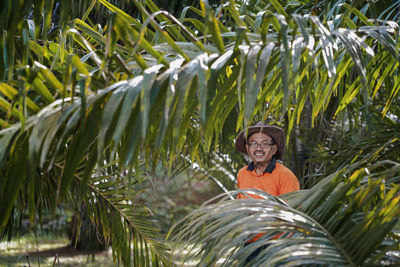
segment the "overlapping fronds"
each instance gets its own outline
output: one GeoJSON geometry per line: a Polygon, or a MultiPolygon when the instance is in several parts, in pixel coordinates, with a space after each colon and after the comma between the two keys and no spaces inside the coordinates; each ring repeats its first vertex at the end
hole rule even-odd
{"type": "Polygon", "coordinates": [[[159,232],[154,221],[154,215],[146,205],[146,201],[140,197],[140,192],[147,189],[141,188],[137,185],[141,178],[130,177],[127,171],[128,175],[123,175],[118,171],[112,175],[107,173],[112,166],[94,174],[84,186],[76,186],[76,196],[80,196],[79,191],[83,190],[91,193],[83,196],[87,215],[103,231],[100,231],[106,242],[112,245],[115,258],[121,260],[124,266],[129,266],[131,262],[133,266],[156,266],[160,264],[167,266],[172,266],[168,252],[169,248],[159,238],[159,232]]]}
{"type": "MultiPolygon", "coordinates": [[[[76,169],[80,160],[86,156],[85,145],[97,141],[98,152],[93,161],[101,160],[102,152],[111,145],[110,151],[117,154],[123,166],[134,164],[139,150],[139,144],[143,141],[152,150],[144,151],[147,159],[157,160],[161,153],[169,153],[172,160],[190,141],[184,137],[192,130],[194,142],[204,140],[204,148],[208,152],[216,134],[220,132],[229,114],[236,105],[240,107],[238,117],[237,128],[247,124],[255,114],[262,113],[264,117],[271,113],[277,117],[289,108],[289,134],[296,118],[299,119],[306,100],[310,98],[314,117],[324,110],[330,98],[336,94],[338,89],[332,83],[339,84],[341,76],[337,72],[333,58],[328,59],[332,52],[326,52],[326,61],[318,67],[327,70],[321,74],[323,81],[314,79],[312,62],[304,62],[306,67],[300,71],[307,74],[303,76],[296,72],[297,84],[290,84],[285,62],[277,63],[289,56],[283,45],[279,48],[272,41],[265,44],[241,45],[227,49],[222,55],[202,53],[184,64],[184,59],[175,59],[168,68],[163,64],[156,65],[144,70],[144,73],[131,80],[117,83],[107,89],[91,92],[90,85],[91,78],[80,77],[75,88],[79,93],[78,97],[59,100],[42,110],[40,114],[29,119],[13,129],[20,127],[30,135],[29,157],[34,166],[43,167],[54,138],[62,137],[54,146],[57,155],[64,142],[72,142],[67,155],[66,163],[71,162],[62,177],[63,185],[68,185],[68,181],[76,169]],[[303,81],[319,87],[311,94],[307,91],[311,88],[302,88],[303,81]],[[119,147],[121,141],[127,142],[128,146],[119,147]],[[53,121],[58,121],[55,127],[48,127],[53,121]],[[327,78],[332,75],[330,85],[327,78]],[[70,134],[77,130],[72,139],[70,134]],[[68,154],[74,155],[69,161],[68,154]],[[283,82],[279,83],[281,77],[283,82]]],[[[358,59],[352,56],[352,48],[359,44],[364,44],[370,50],[372,49],[359,39],[352,31],[334,32],[336,39],[334,44],[346,39],[337,49],[342,57],[338,69],[345,60],[351,65],[358,59]],[[347,37],[352,34],[356,37],[352,40],[347,37]],[[352,46],[346,46],[350,42],[352,46]]],[[[364,66],[358,65],[359,77],[352,81],[346,93],[340,97],[337,112],[341,111],[342,105],[347,106],[361,88],[362,80],[366,79],[364,66]]],[[[39,63],[34,65],[46,74],[38,78],[48,77],[47,83],[63,88],[52,73],[39,63]]],[[[372,35],[384,36],[390,33],[390,27],[384,31],[373,29],[358,29],[372,35]]],[[[9,129],[1,133],[4,140],[12,141],[9,147],[19,140],[11,138],[17,133],[9,129]]],[[[295,51],[290,61],[296,63],[299,55],[309,53],[304,42],[303,50],[295,51]]],[[[80,64],[74,65],[77,71],[88,74],[89,70],[80,64]]],[[[352,74],[353,67],[344,68],[343,76],[352,74]]],[[[196,156],[199,143],[191,148],[192,158],[196,156]]],[[[321,32],[321,40],[333,39],[334,35],[325,35],[321,32]]],[[[10,150],[5,150],[0,158],[5,159],[10,150]]],[[[300,40],[311,39],[305,33],[300,40]]],[[[389,99],[384,105],[390,109],[391,104],[389,99]]],[[[312,19],[318,25],[323,28],[317,19],[312,19]]],[[[8,90],[9,86],[4,84],[3,91],[8,90]]],[[[324,49],[312,53],[324,53],[324,49]]]]}
{"type": "MultiPolygon", "coordinates": [[[[303,266],[309,264],[321,264],[325,266],[362,266],[378,264],[398,264],[400,260],[398,256],[392,256],[389,251],[397,251],[398,237],[389,235],[398,221],[400,204],[397,186],[386,190],[384,179],[372,179],[369,169],[360,169],[353,171],[343,169],[327,177],[308,191],[300,191],[282,196],[288,203],[258,190],[247,190],[243,192],[261,195],[264,199],[244,199],[230,200],[226,194],[221,195],[212,200],[215,204],[206,204],[183,219],[174,229],[177,233],[173,238],[185,244],[186,260],[198,260],[198,266],[209,266],[219,262],[221,266],[244,265],[245,259],[259,247],[269,245],[247,266],[258,266],[266,263],[270,266],[303,266]],[[260,233],[264,233],[257,241],[245,246],[246,242],[253,236],[260,233]]],[[[389,172],[399,173],[399,164],[388,165],[389,172]]],[[[379,176],[384,177],[382,172],[379,176]]]]}
{"type": "MultiPolygon", "coordinates": [[[[152,1],[132,1],[140,14],[140,21],[105,0],[91,1],[83,16],[64,20],[59,29],[48,36],[51,1],[33,1],[35,16],[18,22],[15,29],[10,26],[3,34],[3,77],[0,86],[0,123],[4,129],[0,133],[0,215],[0,234],[10,233],[15,211],[28,209],[33,224],[37,210],[67,201],[76,185],[81,184],[80,197],[87,200],[91,210],[99,209],[92,221],[105,223],[104,235],[122,244],[120,248],[114,247],[117,257],[127,264],[131,259],[127,250],[135,239],[134,249],[147,265],[154,254],[161,264],[165,258],[146,225],[145,230],[135,227],[134,214],[125,215],[128,196],[117,193],[110,187],[118,185],[114,180],[95,201],[90,201],[97,184],[95,170],[112,162],[120,169],[134,169],[143,162],[149,169],[160,162],[169,169],[179,160],[210,162],[209,153],[220,149],[224,143],[221,139],[231,141],[237,132],[255,120],[273,119],[273,123],[285,125],[288,139],[306,116],[312,126],[319,125],[327,113],[345,128],[364,128],[371,116],[391,120],[391,129],[396,129],[400,85],[398,24],[390,19],[398,17],[398,5],[385,6],[385,17],[368,19],[372,11],[370,4],[359,8],[339,1],[325,6],[317,5],[308,13],[298,5],[282,6],[279,1],[257,1],[251,5],[236,1],[225,2],[215,11],[208,1],[200,1],[200,8],[186,7],[179,19],[165,11],[160,11],[152,1]],[[105,25],[93,23],[88,16],[98,4],[109,11],[105,25]],[[109,218],[118,218],[119,224],[107,224],[109,218]]],[[[398,143],[396,137],[383,130],[382,140],[370,145],[384,145],[384,149],[391,149],[398,143]]],[[[367,161],[354,166],[366,166],[380,158],[370,154],[352,158],[351,165],[359,158],[367,161]]],[[[348,154],[360,150],[353,147],[348,154]]],[[[344,161],[342,167],[350,162],[344,161]]]]}
{"type": "MultiPolygon", "coordinates": [[[[52,101],[52,95],[59,96],[80,93],[75,88],[80,76],[87,76],[92,90],[131,77],[147,68],[159,63],[169,66],[171,61],[181,57],[187,62],[192,60],[201,52],[211,53],[226,52],[226,59],[236,60],[242,71],[233,72],[235,84],[241,96],[238,102],[244,106],[239,115],[238,126],[247,125],[253,115],[259,113],[261,108],[270,107],[262,112],[276,111],[274,115],[284,114],[289,110],[289,129],[299,120],[304,104],[310,99],[312,106],[312,115],[314,119],[326,109],[332,98],[337,96],[339,104],[336,114],[352,103],[354,98],[363,90],[364,102],[375,97],[380,90],[388,90],[389,97],[382,112],[386,114],[398,94],[398,82],[392,74],[398,72],[398,52],[396,48],[396,32],[399,26],[393,22],[378,21],[374,24],[363,17],[361,13],[348,13],[343,6],[343,19],[336,26],[336,21],[323,22],[315,16],[289,15],[282,11],[283,15],[260,11],[256,16],[251,14],[253,23],[246,25],[251,30],[241,30],[230,27],[226,28],[219,22],[214,22],[210,7],[196,11],[206,17],[206,23],[190,20],[183,17],[181,22],[166,12],[160,12],[149,0],[148,4],[155,14],[150,16],[148,12],[143,10],[148,17],[142,25],[121,10],[114,7],[106,1],[101,2],[116,14],[110,17],[107,31],[78,19],[73,21],[73,27],[64,31],[58,44],[52,42],[41,45],[32,41],[35,37],[27,35],[25,55],[30,55],[31,65],[24,65],[21,78],[26,80],[23,90],[12,89],[19,94],[6,94],[8,89],[1,90],[8,99],[4,99],[3,110],[7,112],[14,103],[21,106],[20,110],[32,101],[27,94],[32,89],[48,101],[52,101]],[[207,46],[202,44],[206,37],[208,41],[219,40],[207,46]],[[241,40],[249,41],[248,46],[237,46],[241,40]],[[350,21],[354,18],[364,18],[356,25],[350,21]],[[151,43],[155,39],[162,43],[159,48],[151,43]],[[243,54],[240,58],[231,55],[232,51],[243,54]],[[253,111],[256,101],[261,104],[267,101],[268,105],[259,105],[253,111]],[[71,54],[70,48],[65,47],[74,45],[75,53],[71,54]],[[386,86],[388,76],[393,88],[386,86]],[[164,29],[159,24],[171,25],[164,29]],[[191,25],[195,26],[197,37],[192,29],[191,25]],[[212,32],[215,27],[221,28],[216,32],[212,32]],[[258,77],[251,80],[253,74],[258,77]],[[67,40],[72,38],[72,43],[67,40]]],[[[20,116],[16,110],[9,114],[17,118],[38,110],[31,105],[20,116]]],[[[228,15],[237,18],[241,16],[240,9],[225,7],[228,15]]],[[[227,62],[226,70],[221,70],[225,76],[229,76],[232,66],[231,62],[227,62]]],[[[214,82],[220,82],[220,77],[216,76],[214,82]]],[[[11,81],[11,86],[20,87],[11,81]]],[[[27,27],[26,32],[34,33],[27,27]]],[[[212,101],[208,93],[206,99],[212,101]]]]}

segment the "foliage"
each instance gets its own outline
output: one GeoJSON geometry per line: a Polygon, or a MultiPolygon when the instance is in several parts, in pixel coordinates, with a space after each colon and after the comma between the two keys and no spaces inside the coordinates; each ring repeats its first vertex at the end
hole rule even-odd
{"type": "Polygon", "coordinates": [[[391,176],[399,171],[400,165],[391,163],[386,172],[369,173],[378,167],[374,165],[367,169],[344,168],[319,182],[307,192],[303,191],[286,194],[281,198],[288,201],[289,205],[280,199],[258,190],[246,190],[241,193],[257,193],[262,199],[229,200],[226,193],[215,198],[219,200],[217,204],[204,205],[190,214],[178,225],[180,230],[174,238],[180,241],[189,240],[183,248],[190,251],[186,260],[200,255],[199,266],[214,266],[219,259],[225,259],[220,266],[232,266],[235,262],[244,267],[245,259],[258,247],[270,245],[246,266],[259,266],[266,262],[271,266],[303,266],[309,264],[320,264],[324,266],[343,266],[398,265],[400,261],[398,256],[391,256],[386,252],[398,250],[398,236],[390,235],[392,229],[397,223],[400,205],[397,185],[388,189],[380,177],[391,176]],[[244,247],[246,241],[258,233],[265,233],[256,241],[244,247]],[[200,245],[195,248],[192,243],[200,245]]]}
{"type": "MultiPolygon", "coordinates": [[[[7,16],[2,18],[3,35],[2,82],[0,86],[0,122],[4,128],[0,133],[0,202],[0,233],[12,235],[12,227],[23,213],[28,213],[31,224],[36,224],[43,210],[54,211],[59,204],[70,203],[80,212],[82,207],[90,219],[101,228],[105,240],[111,241],[116,258],[126,265],[170,265],[167,250],[157,238],[151,211],[141,197],[146,188],[139,187],[147,172],[160,164],[170,170],[177,166],[196,163],[208,174],[229,177],[224,180],[230,190],[234,183],[229,179],[244,161],[243,157],[232,152],[234,138],[237,132],[257,120],[267,120],[286,129],[289,146],[288,157],[293,160],[297,174],[308,173],[302,181],[306,188],[337,170],[358,169],[381,166],[382,178],[397,184],[399,169],[388,168],[384,160],[399,162],[399,141],[396,135],[399,129],[399,26],[394,20],[400,12],[399,3],[351,1],[289,1],[226,1],[216,8],[207,1],[199,1],[199,7],[185,7],[179,18],[159,9],[151,0],[114,1],[135,6],[135,18],[105,0],[85,1],[78,13],[60,10],[58,29],[50,32],[53,1],[3,2],[7,16]],[[109,11],[104,24],[98,24],[94,18],[99,6],[109,11]],[[377,5],[382,12],[380,17],[373,14],[377,5]],[[18,10],[22,12],[12,16],[9,10],[18,10]],[[33,17],[25,16],[32,9],[33,17]]],[[[394,223],[374,241],[370,250],[376,249],[393,227],[394,223]]],[[[345,193],[337,203],[347,203],[351,194],[345,193]]],[[[375,205],[390,205],[391,198],[382,202],[376,200],[375,205]]],[[[372,181],[365,190],[372,190],[378,186],[372,181]]],[[[379,226],[381,218],[376,216],[373,223],[379,226]]],[[[394,190],[395,185],[388,184],[387,192],[394,190]]],[[[327,212],[336,213],[333,205],[327,212]]],[[[318,210],[314,205],[309,215],[318,210]]],[[[330,199],[321,194],[320,199],[330,199]]]]}

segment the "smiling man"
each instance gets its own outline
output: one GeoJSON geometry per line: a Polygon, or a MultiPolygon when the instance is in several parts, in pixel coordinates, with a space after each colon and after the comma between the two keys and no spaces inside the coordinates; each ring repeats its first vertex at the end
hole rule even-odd
{"type": "MultiPolygon", "coordinates": [[[[239,170],[237,177],[237,184],[240,189],[259,189],[272,195],[277,196],[294,191],[299,190],[299,184],[298,180],[292,171],[277,161],[282,158],[285,148],[285,137],[282,129],[278,127],[272,126],[260,122],[255,125],[248,128],[239,133],[236,139],[235,145],[238,150],[248,155],[252,161],[249,165],[239,170]]],[[[269,245],[264,245],[259,247],[245,259],[244,264],[248,264],[264,249],[269,245]]],[[[261,237],[264,233],[259,233],[246,242],[245,247],[261,237]]],[[[261,198],[260,196],[252,194],[248,195],[253,198],[261,198]]],[[[237,198],[246,198],[248,197],[240,193],[237,198]]],[[[278,238],[281,234],[277,234],[274,238],[278,238]]]]}
{"type": "MultiPolygon", "coordinates": [[[[238,173],[237,178],[237,184],[240,189],[259,189],[275,196],[294,191],[299,190],[299,184],[298,180],[292,171],[277,161],[282,158],[285,148],[285,137],[282,129],[278,127],[272,126],[260,122],[255,125],[248,128],[239,133],[236,139],[235,145],[238,150],[248,155],[252,161],[247,167],[243,167],[238,173]]],[[[243,195],[239,194],[238,198],[247,198],[243,195]]],[[[261,198],[256,195],[250,195],[254,198],[261,198]]]]}

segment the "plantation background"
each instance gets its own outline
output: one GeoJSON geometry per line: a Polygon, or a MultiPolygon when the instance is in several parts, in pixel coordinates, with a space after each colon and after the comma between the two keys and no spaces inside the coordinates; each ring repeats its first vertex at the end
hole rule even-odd
{"type": "MultiPolygon", "coordinates": [[[[400,128],[399,29],[400,1],[313,1],[249,0],[210,1],[90,0],[62,1],[41,0],[21,1],[6,0],[1,2],[0,107],[0,231],[2,252],[7,240],[24,240],[28,243],[42,243],[26,233],[33,232],[45,242],[55,240],[87,252],[99,250],[109,254],[106,264],[121,264],[125,266],[171,266],[175,263],[230,266],[243,264],[243,259],[264,242],[271,245],[251,264],[290,265],[320,264],[330,266],[399,265],[399,183],[400,173],[399,138],[400,128]],[[249,161],[234,149],[234,140],[238,132],[257,121],[267,121],[286,130],[287,147],[283,161],[299,178],[303,190],[277,199],[267,195],[260,201],[234,200],[236,172],[249,161]],[[267,229],[269,233],[252,246],[243,247],[249,235],[267,229]],[[277,241],[270,238],[280,232],[291,232],[277,241]],[[199,205],[221,193],[228,192],[204,206],[199,205]]],[[[27,255],[16,256],[7,250],[0,259],[8,264],[16,264],[27,255]]]]}

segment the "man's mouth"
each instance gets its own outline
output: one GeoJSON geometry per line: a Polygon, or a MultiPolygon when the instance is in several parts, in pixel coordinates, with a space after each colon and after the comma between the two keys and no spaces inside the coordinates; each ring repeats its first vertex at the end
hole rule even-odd
{"type": "Polygon", "coordinates": [[[254,154],[256,157],[260,157],[265,155],[266,154],[262,151],[255,151],[254,154]]]}

